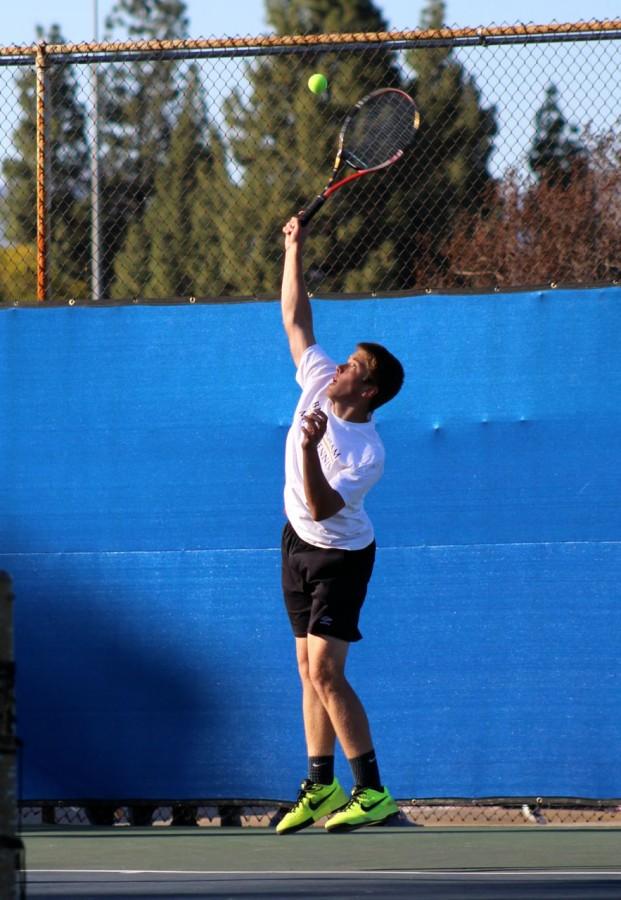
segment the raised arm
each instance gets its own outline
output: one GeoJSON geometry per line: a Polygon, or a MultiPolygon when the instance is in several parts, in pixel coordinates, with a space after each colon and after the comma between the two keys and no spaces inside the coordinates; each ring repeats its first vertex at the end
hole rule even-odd
{"type": "Polygon", "coordinates": [[[293,360],[297,368],[301,357],[306,348],[316,343],[313,330],[312,311],[304,280],[302,257],[304,234],[298,218],[293,216],[282,229],[285,236],[285,257],[282,282],[281,305],[283,323],[293,360]]]}

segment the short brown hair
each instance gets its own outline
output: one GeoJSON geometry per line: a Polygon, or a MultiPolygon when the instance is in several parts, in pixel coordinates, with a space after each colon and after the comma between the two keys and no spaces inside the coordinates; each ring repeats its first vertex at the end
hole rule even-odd
{"type": "Polygon", "coordinates": [[[378,392],[370,401],[368,408],[372,411],[391,400],[401,389],[404,379],[404,370],[402,365],[396,357],[380,344],[369,342],[361,342],[356,346],[367,355],[369,367],[369,381],[378,387],[378,392]]]}

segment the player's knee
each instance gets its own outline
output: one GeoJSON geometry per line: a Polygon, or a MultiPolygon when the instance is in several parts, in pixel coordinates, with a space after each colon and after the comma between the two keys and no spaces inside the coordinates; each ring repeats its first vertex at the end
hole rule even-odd
{"type": "Polygon", "coordinates": [[[312,685],[319,696],[326,696],[332,693],[338,692],[343,679],[343,675],[341,670],[333,665],[330,661],[322,660],[316,660],[309,664],[309,677],[312,685]]]}

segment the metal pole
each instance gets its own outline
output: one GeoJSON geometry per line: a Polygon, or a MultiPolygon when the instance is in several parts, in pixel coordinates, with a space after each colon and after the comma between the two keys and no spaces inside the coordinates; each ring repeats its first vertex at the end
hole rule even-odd
{"type": "MultiPolygon", "coordinates": [[[[91,152],[90,162],[91,176],[91,287],[92,299],[96,301],[101,299],[101,272],[100,249],[100,197],[99,174],[99,132],[98,109],[98,69],[97,64],[93,63],[91,71],[92,103],[93,116],[92,121],[91,152]]],[[[94,41],[98,43],[98,0],[93,0],[94,28],[94,41]]]]}
{"type": "Polygon", "coordinates": [[[17,758],[17,743],[15,735],[15,702],[13,628],[13,597],[11,577],[5,572],[0,570],[0,828],[2,836],[0,843],[0,897],[18,898],[18,872],[23,846],[16,834],[18,813],[17,758]]]}
{"type": "Polygon", "coordinates": [[[41,303],[47,299],[48,289],[48,215],[49,155],[47,151],[47,123],[49,115],[49,106],[50,98],[46,96],[47,64],[45,49],[45,41],[37,43],[35,63],[36,83],[36,141],[37,151],[36,174],[37,216],[37,298],[41,303]]]}

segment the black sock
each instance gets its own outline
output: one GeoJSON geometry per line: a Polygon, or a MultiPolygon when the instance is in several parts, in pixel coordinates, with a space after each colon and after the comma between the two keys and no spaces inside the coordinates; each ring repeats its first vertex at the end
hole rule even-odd
{"type": "Polygon", "coordinates": [[[330,756],[308,757],[308,776],[310,781],[316,784],[328,785],[332,784],[334,777],[334,755],[330,756]]]}
{"type": "Polygon", "coordinates": [[[371,788],[380,791],[382,787],[375,751],[372,750],[362,755],[349,760],[353,775],[355,785],[366,788],[371,788]]]}

